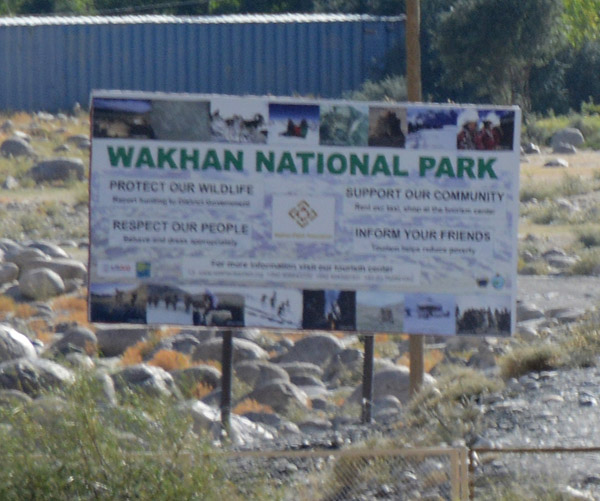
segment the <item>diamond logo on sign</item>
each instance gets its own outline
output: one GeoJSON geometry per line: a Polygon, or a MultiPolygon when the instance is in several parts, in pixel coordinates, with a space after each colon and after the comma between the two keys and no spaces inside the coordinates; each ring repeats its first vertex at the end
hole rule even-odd
{"type": "Polygon", "coordinates": [[[305,200],[303,200],[300,202],[288,212],[290,216],[301,228],[305,228],[310,222],[317,218],[318,214],[305,200]]]}

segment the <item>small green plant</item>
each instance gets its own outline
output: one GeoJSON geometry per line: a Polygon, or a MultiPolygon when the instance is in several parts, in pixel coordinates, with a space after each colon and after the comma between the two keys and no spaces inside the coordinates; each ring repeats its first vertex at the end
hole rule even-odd
{"type": "Polygon", "coordinates": [[[581,228],[576,231],[577,239],[583,246],[587,248],[596,247],[600,246],[600,227],[588,225],[581,228]]]}
{"type": "Polygon", "coordinates": [[[584,249],[579,256],[579,260],[570,267],[569,272],[572,275],[596,276],[600,273],[600,247],[593,247],[588,249],[584,249]]]}

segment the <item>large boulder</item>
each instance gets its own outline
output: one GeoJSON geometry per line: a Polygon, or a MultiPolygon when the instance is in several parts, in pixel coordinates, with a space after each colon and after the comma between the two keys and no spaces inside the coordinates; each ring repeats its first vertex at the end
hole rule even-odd
{"type": "Polygon", "coordinates": [[[323,378],[323,369],[317,365],[309,362],[284,362],[277,365],[282,368],[287,372],[290,377],[301,376],[312,376],[318,378],[323,378]]]}
{"type": "Polygon", "coordinates": [[[45,254],[53,258],[70,258],[69,254],[60,246],[50,242],[42,241],[35,241],[31,243],[26,247],[32,248],[36,248],[40,250],[45,254]]]}
{"type": "MultiPolygon", "coordinates": [[[[268,353],[256,344],[247,340],[236,338],[232,338],[233,350],[233,362],[236,363],[245,360],[268,359],[268,353]]],[[[197,346],[192,353],[192,361],[207,360],[222,360],[222,339],[213,339],[202,343],[197,346]]]]}
{"type": "MultiPolygon", "coordinates": [[[[410,372],[409,367],[401,366],[386,368],[375,373],[373,380],[373,399],[383,398],[390,395],[396,397],[403,403],[407,403],[410,399],[410,372]]],[[[360,402],[362,399],[362,383],[355,390],[348,399],[351,402],[360,402]]],[[[425,372],[423,384],[433,384],[436,380],[430,375],[425,372]]]]}
{"type": "MultiPolygon", "coordinates": [[[[208,434],[213,440],[220,440],[222,431],[221,422],[220,411],[198,400],[188,400],[178,405],[177,408],[183,415],[192,417],[194,432],[200,435],[204,435],[208,434]]],[[[232,414],[230,418],[230,426],[231,426],[229,439],[237,446],[249,446],[256,442],[262,443],[265,440],[270,440],[274,438],[273,434],[260,425],[246,418],[232,414]]]]}
{"type": "Polygon", "coordinates": [[[81,181],[85,179],[85,168],[82,160],[75,158],[60,157],[58,158],[41,161],[29,170],[29,175],[33,178],[36,183],[40,183],[54,181],[68,181],[74,179],[81,181]]]}
{"type": "Polygon", "coordinates": [[[192,367],[170,371],[170,372],[179,388],[183,389],[188,388],[192,388],[198,384],[203,384],[215,388],[220,387],[221,375],[219,370],[212,366],[206,365],[197,365],[192,367]]]}
{"type": "Polygon", "coordinates": [[[584,142],[584,137],[580,130],[576,128],[566,128],[558,131],[553,135],[551,141],[551,145],[553,148],[557,147],[562,144],[572,145],[576,147],[581,146],[584,142]]]}
{"type": "Polygon", "coordinates": [[[6,251],[5,258],[6,262],[11,262],[15,264],[20,268],[32,261],[50,261],[51,258],[38,248],[31,248],[13,247],[6,251]]]}
{"type": "Polygon", "coordinates": [[[181,398],[181,394],[175,383],[173,377],[166,371],[159,367],[150,366],[145,364],[139,364],[123,368],[111,375],[117,391],[123,391],[127,390],[140,391],[151,396],[160,397],[170,397],[181,398]]]}
{"type": "Polygon", "coordinates": [[[57,353],[66,354],[73,351],[78,351],[84,353],[91,354],[96,353],[98,346],[98,342],[95,333],[88,328],[81,326],[73,326],[66,330],[61,338],[60,338],[51,345],[50,350],[57,353]]]}
{"type": "Polygon", "coordinates": [[[55,272],[46,268],[37,268],[22,274],[19,280],[19,291],[26,298],[34,300],[45,300],[59,295],[65,292],[65,285],[63,279],[55,272]]]}
{"type": "Polygon", "coordinates": [[[36,268],[46,268],[51,270],[58,274],[63,280],[79,279],[84,280],[87,276],[87,270],[85,265],[81,262],[77,260],[68,258],[56,258],[49,261],[45,259],[34,258],[24,263],[21,267],[21,274],[36,268]]]}
{"type": "Polygon", "coordinates": [[[0,263],[0,284],[7,283],[11,282],[17,279],[19,274],[19,269],[17,265],[13,263],[7,263],[0,263]]]}
{"type": "Polygon", "coordinates": [[[290,378],[287,372],[282,368],[277,365],[264,360],[248,360],[238,363],[234,368],[235,372],[239,379],[252,387],[256,388],[276,380],[290,381],[290,378]]]}
{"type": "Polygon", "coordinates": [[[328,334],[314,334],[306,337],[296,342],[292,348],[287,352],[273,360],[278,363],[285,362],[310,362],[321,366],[345,348],[342,344],[335,336],[328,334]]]}
{"type": "Polygon", "coordinates": [[[49,389],[55,387],[61,387],[73,383],[75,379],[74,373],[70,370],[59,364],[49,360],[41,358],[21,358],[0,363],[0,388],[7,389],[14,389],[22,391],[30,395],[36,396],[49,389]]]}
{"type": "Polygon", "coordinates": [[[110,326],[99,326],[96,331],[96,336],[98,343],[98,349],[102,355],[108,357],[119,356],[123,354],[127,348],[136,344],[141,341],[146,341],[149,337],[149,333],[148,328],[117,324],[110,326]]]}
{"type": "Polygon", "coordinates": [[[36,153],[33,148],[27,141],[22,138],[14,136],[3,141],[0,147],[0,154],[5,157],[32,156],[36,153]]]}
{"type": "Polygon", "coordinates": [[[288,409],[296,407],[303,409],[307,409],[309,401],[306,393],[290,382],[280,380],[276,380],[262,385],[244,396],[241,400],[254,400],[261,404],[268,406],[278,413],[285,413],[288,409]]]}
{"type": "Polygon", "coordinates": [[[7,361],[23,357],[30,358],[35,358],[37,355],[35,348],[29,339],[24,335],[8,325],[0,324],[0,362],[7,361]]]}

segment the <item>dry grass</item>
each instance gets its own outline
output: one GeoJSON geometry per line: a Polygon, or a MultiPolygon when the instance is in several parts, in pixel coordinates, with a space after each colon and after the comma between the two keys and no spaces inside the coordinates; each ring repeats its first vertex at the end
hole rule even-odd
{"type": "Polygon", "coordinates": [[[270,406],[262,404],[253,399],[244,399],[239,403],[235,406],[232,412],[235,414],[242,415],[249,412],[266,413],[270,414],[274,413],[273,409],[270,406]]]}
{"type": "Polygon", "coordinates": [[[150,365],[160,367],[167,371],[189,368],[191,364],[189,355],[176,351],[167,349],[158,351],[148,363],[150,365]]]}
{"type": "Polygon", "coordinates": [[[214,390],[213,386],[204,382],[199,382],[195,384],[191,391],[191,397],[201,400],[208,395],[214,390]]]}
{"type": "Polygon", "coordinates": [[[4,320],[10,316],[15,313],[16,307],[16,303],[11,297],[7,296],[0,296],[0,320],[4,320]]]}

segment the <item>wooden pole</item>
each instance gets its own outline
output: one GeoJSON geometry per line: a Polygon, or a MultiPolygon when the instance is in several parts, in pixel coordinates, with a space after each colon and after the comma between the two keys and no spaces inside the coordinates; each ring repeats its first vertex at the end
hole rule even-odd
{"type": "MultiPolygon", "coordinates": [[[[422,102],[421,69],[420,32],[420,0],[406,0],[406,58],[407,88],[408,100],[414,102],[422,102]]],[[[410,335],[409,340],[409,353],[410,375],[409,387],[411,396],[417,393],[422,386],[424,378],[424,335],[410,335]]]]}

